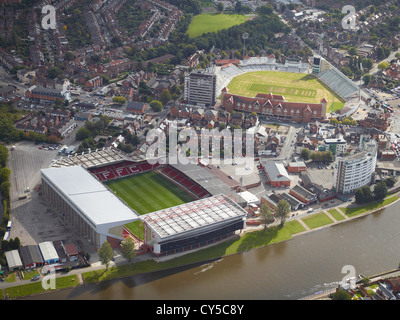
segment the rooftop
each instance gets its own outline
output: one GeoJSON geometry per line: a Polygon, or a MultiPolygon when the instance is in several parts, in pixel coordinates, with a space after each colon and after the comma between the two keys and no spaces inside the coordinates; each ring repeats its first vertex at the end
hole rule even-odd
{"type": "Polygon", "coordinates": [[[173,207],[161,210],[155,212],[140,216],[140,219],[146,222],[154,232],[156,232],[160,238],[166,238],[188,231],[208,226],[208,225],[229,220],[246,217],[247,212],[242,208],[233,200],[227,196],[223,195],[214,196],[173,207]]]}
{"type": "Polygon", "coordinates": [[[71,166],[73,167],[50,168],[41,170],[42,178],[46,178],[52,184],[56,187],[57,192],[68,199],[79,211],[83,217],[88,220],[92,226],[97,227],[107,224],[113,224],[108,227],[116,226],[136,220],[137,216],[135,212],[126,205],[106,187],[81,166],[71,166]]]}

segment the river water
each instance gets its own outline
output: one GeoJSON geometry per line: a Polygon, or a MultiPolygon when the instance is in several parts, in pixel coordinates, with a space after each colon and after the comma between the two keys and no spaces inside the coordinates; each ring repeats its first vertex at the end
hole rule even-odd
{"type": "Polygon", "coordinates": [[[51,299],[60,300],[69,299],[126,300],[130,299],[147,300],[225,299],[234,300],[266,300],[270,299],[285,300],[299,299],[312,294],[337,287],[338,283],[349,273],[342,273],[342,267],[349,265],[354,266],[356,275],[362,274],[368,276],[397,268],[400,261],[400,201],[378,212],[351,221],[296,237],[292,240],[234,255],[200,266],[189,268],[181,268],[171,271],[162,271],[144,275],[133,276],[125,279],[109,281],[94,285],[83,286],[33,297],[33,299],[51,299]]]}

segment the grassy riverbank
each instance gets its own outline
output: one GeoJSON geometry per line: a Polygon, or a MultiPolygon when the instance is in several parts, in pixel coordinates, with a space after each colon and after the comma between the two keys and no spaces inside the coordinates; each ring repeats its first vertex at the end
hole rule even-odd
{"type": "Polygon", "coordinates": [[[289,221],[282,227],[277,226],[269,228],[265,231],[259,230],[252,232],[248,232],[238,238],[226,241],[205,249],[187,254],[183,256],[164,261],[158,262],[151,260],[143,261],[121,266],[109,268],[107,271],[103,270],[99,270],[87,272],[82,275],[85,283],[94,283],[100,281],[120,278],[142,273],[155,271],[187,265],[222,257],[229,255],[244,252],[256,248],[291,239],[293,234],[306,230],[296,221],[289,221]]]}
{"type": "MultiPolygon", "coordinates": [[[[95,283],[101,281],[121,278],[139,274],[179,267],[209,261],[230,255],[245,252],[255,248],[259,248],[265,246],[292,239],[294,236],[307,231],[303,225],[297,220],[293,220],[285,223],[284,227],[276,226],[270,227],[265,230],[248,230],[239,237],[235,237],[231,239],[207,248],[163,261],[148,260],[112,267],[107,270],[103,269],[93,271],[83,272],[82,277],[85,284],[95,283]]],[[[348,218],[344,219],[337,209],[332,209],[328,211],[337,221],[341,220],[343,222],[363,214],[371,213],[393,203],[399,199],[398,195],[388,196],[385,200],[361,206],[353,207],[338,207],[348,218]]],[[[21,297],[38,293],[45,292],[40,282],[13,287],[5,289],[6,295],[11,298],[21,297]]],[[[325,213],[321,212],[311,216],[300,218],[311,230],[330,225],[334,223],[325,213]]],[[[56,289],[68,288],[77,286],[79,282],[76,275],[70,275],[57,278],[56,289]]]]}

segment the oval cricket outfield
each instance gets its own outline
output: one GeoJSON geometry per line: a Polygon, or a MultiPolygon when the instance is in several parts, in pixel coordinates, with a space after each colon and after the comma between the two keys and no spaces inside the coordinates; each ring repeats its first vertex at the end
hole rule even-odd
{"type": "Polygon", "coordinates": [[[255,71],[243,74],[233,78],[228,87],[230,93],[249,97],[253,97],[260,93],[271,93],[284,96],[287,101],[292,102],[299,102],[320,103],[321,99],[326,98],[328,102],[327,112],[332,112],[332,103],[333,101],[333,113],[344,107],[345,101],[336,94],[326,85],[315,76],[310,74],[273,71],[255,71]]]}

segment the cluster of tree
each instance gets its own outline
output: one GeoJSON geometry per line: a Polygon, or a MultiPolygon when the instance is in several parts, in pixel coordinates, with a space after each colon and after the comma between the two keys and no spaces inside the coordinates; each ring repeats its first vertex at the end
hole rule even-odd
{"type": "Polygon", "coordinates": [[[310,159],[315,162],[323,162],[327,161],[328,162],[332,162],[334,159],[333,153],[330,151],[316,151],[310,154],[310,159]]]}
{"type": "Polygon", "coordinates": [[[120,104],[125,104],[127,101],[125,97],[121,96],[114,96],[112,99],[113,102],[120,104]]]}
{"type": "Polygon", "coordinates": [[[383,200],[386,196],[389,188],[393,187],[396,182],[396,178],[392,177],[389,177],[384,180],[380,181],[376,183],[372,191],[369,185],[364,186],[356,190],[355,195],[355,200],[357,204],[361,204],[369,202],[373,200],[378,201],[383,200]]]}
{"type": "Polygon", "coordinates": [[[118,23],[121,28],[129,35],[133,35],[142,22],[148,19],[152,16],[153,12],[150,10],[138,10],[137,6],[136,4],[137,0],[128,0],[124,6],[124,10],[119,10],[117,14],[118,23]]]}
{"type": "Polygon", "coordinates": [[[72,50],[78,49],[84,47],[93,43],[91,36],[86,24],[86,20],[84,16],[84,12],[89,8],[91,4],[91,0],[82,0],[77,2],[71,7],[66,9],[64,18],[62,18],[63,27],[71,48],[72,50]]]}
{"type": "MultiPolygon", "coordinates": [[[[388,19],[384,23],[380,23],[370,29],[370,43],[375,44],[381,42],[390,42],[391,38],[393,34],[397,34],[400,30],[399,26],[400,22],[400,18],[398,15],[388,19]]],[[[379,47],[377,48],[382,48],[376,51],[379,60],[387,58],[390,53],[391,48],[379,47]],[[389,48],[389,53],[387,52],[389,48]]],[[[396,11],[398,10],[396,6],[396,11]]],[[[395,49],[395,47],[392,48],[395,49]]]]}
{"type": "Polygon", "coordinates": [[[371,59],[358,56],[357,55],[357,50],[353,47],[351,47],[348,51],[350,55],[349,61],[349,65],[345,68],[343,69],[343,73],[349,77],[352,77],[357,80],[361,78],[364,74],[366,72],[371,69],[373,65],[373,61],[371,59]],[[362,67],[364,71],[361,70],[362,67]]]}
{"type": "Polygon", "coordinates": [[[117,148],[127,153],[132,153],[137,146],[138,146],[140,142],[140,138],[135,134],[129,132],[129,131],[125,129],[122,131],[122,135],[124,138],[124,142],[120,143],[117,148]]]}
{"type": "Polygon", "coordinates": [[[252,50],[256,55],[263,49],[278,47],[276,43],[275,34],[281,32],[288,33],[291,29],[281,21],[278,16],[265,9],[265,13],[259,15],[253,19],[227,29],[205,34],[191,39],[186,32],[191,21],[191,16],[187,14],[182,16],[176,26],[175,30],[172,31],[169,38],[169,44],[155,48],[151,48],[144,50],[138,50],[133,46],[125,51],[129,57],[137,63],[137,69],[144,69],[143,62],[147,60],[162,56],[168,53],[176,56],[169,61],[174,65],[182,63],[187,58],[199,50],[205,50],[207,53],[212,48],[223,50],[239,50],[240,53],[243,48],[243,41],[242,36],[246,31],[250,35],[246,42],[247,53],[252,50]]]}
{"type": "Polygon", "coordinates": [[[273,221],[274,221],[274,215],[280,218],[280,222],[281,226],[283,226],[286,220],[288,214],[290,213],[291,209],[289,203],[285,200],[280,200],[277,205],[275,212],[272,211],[270,206],[266,203],[263,204],[260,209],[259,214],[260,219],[261,217],[262,224],[264,224],[264,230],[266,230],[267,226],[267,224],[273,221]]]}
{"type": "Polygon", "coordinates": [[[86,122],[84,127],[82,127],[77,131],[76,136],[76,140],[84,140],[90,137],[94,138],[95,137],[102,134],[108,125],[110,121],[108,117],[104,116],[100,116],[100,119],[94,122],[88,121],[86,122]]]}
{"type": "MultiPolygon", "coordinates": [[[[9,219],[10,203],[10,193],[11,185],[10,180],[11,170],[6,166],[9,155],[8,150],[4,145],[0,145],[0,188],[2,203],[4,210],[0,215],[2,218],[0,225],[0,239],[2,239],[6,231],[6,227],[9,219]]],[[[0,251],[0,265],[6,264],[5,257],[4,255],[5,251],[12,250],[15,246],[15,248],[19,248],[20,243],[18,238],[7,241],[2,240],[0,251]]]]}
{"type": "Polygon", "coordinates": [[[358,125],[357,121],[353,119],[353,118],[349,116],[350,117],[345,117],[341,120],[340,121],[336,118],[332,118],[330,121],[331,124],[341,124],[351,126],[356,126],[358,125]]]}
{"type": "MultiPolygon", "coordinates": [[[[113,250],[110,243],[106,240],[101,246],[98,252],[99,257],[102,264],[106,265],[106,270],[108,270],[109,265],[113,258],[113,250]]],[[[121,248],[122,256],[130,262],[136,255],[135,245],[134,241],[130,238],[125,238],[121,243],[121,248]]]]}

